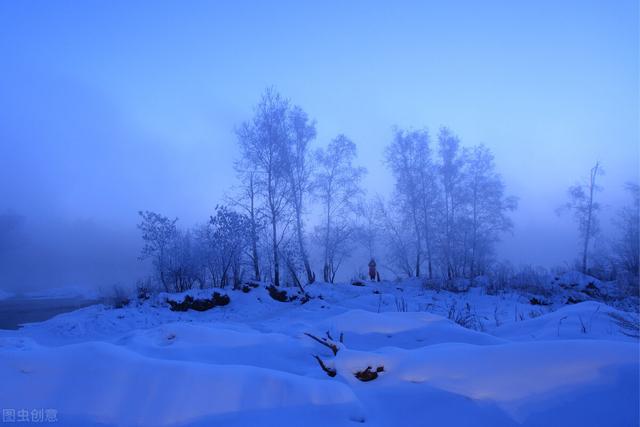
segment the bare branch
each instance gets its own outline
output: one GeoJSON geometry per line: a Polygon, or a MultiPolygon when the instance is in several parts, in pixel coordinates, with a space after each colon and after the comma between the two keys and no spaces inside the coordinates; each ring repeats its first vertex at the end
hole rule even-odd
{"type": "Polygon", "coordinates": [[[334,356],[337,355],[337,354],[339,350],[338,346],[334,343],[330,341],[325,338],[319,338],[309,333],[304,332],[304,334],[309,337],[321,344],[329,348],[333,352],[334,356]]]}
{"type": "Polygon", "coordinates": [[[317,360],[322,370],[327,373],[327,375],[331,377],[335,377],[337,373],[336,369],[327,367],[325,363],[321,360],[319,356],[315,355],[313,357],[317,360]]]}

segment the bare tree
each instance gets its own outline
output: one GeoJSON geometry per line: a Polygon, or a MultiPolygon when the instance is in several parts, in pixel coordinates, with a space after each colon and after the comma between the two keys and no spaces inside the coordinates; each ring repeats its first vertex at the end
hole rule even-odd
{"type": "Polygon", "coordinates": [[[446,272],[446,278],[451,279],[462,274],[458,266],[459,262],[456,258],[460,254],[457,250],[461,238],[459,234],[461,227],[457,227],[460,215],[459,210],[463,201],[462,173],[463,159],[461,153],[459,139],[449,129],[442,127],[438,135],[439,151],[439,173],[442,189],[441,212],[441,227],[440,244],[442,255],[443,267],[446,272]]]}
{"type": "Polygon", "coordinates": [[[579,231],[582,242],[582,272],[586,274],[588,271],[588,257],[591,240],[599,233],[599,221],[598,214],[601,208],[600,204],[595,201],[595,194],[602,190],[597,184],[597,177],[604,174],[598,162],[591,168],[588,181],[583,184],[578,184],[571,186],[568,190],[569,200],[564,206],[560,208],[559,212],[566,210],[573,212],[579,231]]]}
{"type": "Polygon", "coordinates": [[[166,291],[171,290],[169,279],[166,274],[169,263],[170,251],[178,233],[176,225],[177,218],[171,219],[156,213],[148,211],[140,211],[141,222],[138,226],[142,233],[144,244],[139,258],[143,260],[151,257],[157,276],[157,277],[166,291]]]}
{"type": "Polygon", "coordinates": [[[388,261],[384,266],[397,276],[401,274],[412,277],[414,273],[415,247],[413,244],[414,240],[411,235],[411,231],[403,225],[404,218],[399,214],[399,209],[389,209],[382,198],[377,198],[377,214],[380,219],[381,225],[384,235],[386,247],[386,257],[388,261]]]}
{"type": "Polygon", "coordinates": [[[177,219],[170,219],[152,211],[138,212],[142,219],[138,226],[142,233],[144,244],[141,252],[140,259],[151,258],[158,279],[166,291],[184,291],[192,288],[201,277],[195,262],[194,250],[190,231],[183,232],[176,227],[177,219]]]}
{"type": "Polygon", "coordinates": [[[508,213],[516,209],[518,200],[514,197],[508,197],[504,196],[505,188],[502,178],[495,170],[494,157],[490,150],[482,145],[478,145],[467,151],[465,158],[464,177],[464,184],[467,191],[468,210],[467,208],[469,230],[466,234],[470,244],[466,245],[469,261],[468,269],[470,277],[475,277],[478,273],[482,273],[488,257],[493,251],[493,246],[499,239],[500,233],[511,230],[513,225],[508,213]]]}
{"type": "Polygon", "coordinates": [[[281,254],[286,270],[286,281],[298,287],[303,294],[305,293],[304,287],[298,275],[298,272],[304,270],[304,262],[299,249],[300,249],[295,235],[293,235],[283,241],[281,245],[281,254]]]}
{"type": "Polygon", "coordinates": [[[331,141],[326,149],[319,149],[316,153],[318,168],[314,182],[316,196],[321,202],[324,220],[322,225],[318,229],[318,233],[322,236],[323,260],[323,280],[331,283],[340,264],[338,255],[345,253],[342,249],[351,237],[351,233],[346,231],[352,227],[350,223],[358,202],[357,198],[363,193],[360,184],[361,179],[365,172],[364,168],[355,166],[353,162],[356,157],[356,145],[344,135],[339,135],[331,141]]]}
{"type": "Polygon", "coordinates": [[[209,223],[210,237],[210,241],[213,246],[213,251],[218,261],[217,263],[220,269],[220,286],[223,287],[227,285],[230,277],[229,272],[231,272],[234,288],[236,288],[240,285],[242,274],[242,268],[241,261],[247,245],[249,241],[250,220],[243,215],[233,211],[224,206],[217,206],[215,215],[211,217],[209,223]]]}
{"type": "Polygon", "coordinates": [[[640,186],[636,183],[626,183],[626,189],[630,194],[632,198],[632,203],[622,208],[618,213],[615,223],[619,231],[619,237],[614,243],[614,252],[620,266],[636,278],[640,273],[640,186]]]}
{"type": "Polygon", "coordinates": [[[289,178],[289,185],[291,193],[291,201],[295,217],[295,231],[298,249],[307,277],[308,283],[314,283],[315,275],[310,266],[308,253],[306,248],[304,232],[304,222],[303,218],[305,201],[310,191],[311,179],[311,171],[309,159],[309,143],[316,137],[315,123],[309,120],[308,116],[301,108],[296,106],[289,113],[289,141],[287,153],[287,166],[286,170],[289,178]]]}
{"type": "Polygon", "coordinates": [[[260,258],[258,249],[259,245],[260,234],[264,226],[264,215],[263,211],[258,204],[259,195],[256,183],[256,172],[242,169],[241,163],[237,163],[236,167],[241,183],[236,197],[228,197],[229,203],[244,212],[249,221],[249,243],[248,250],[253,272],[253,279],[257,281],[261,280],[260,258]]]}
{"type": "Polygon", "coordinates": [[[405,131],[395,128],[393,142],[386,148],[386,161],[395,178],[395,199],[401,211],[404,215],[404,220],[412,230],[414,238],[415,254],[415,275],[420,276],[423,256],[427,255],[429,278],[433,276],[432,241],[435,218],[434,217],[437,200],[439,196],[435,180],[435,169],[431,157],[431,151],[429,145],[430,138],[426,130],[405,131]]]}
{"type": "Polygon", "coordinates": [[[369,259],[375,258],[378,242],[381,232],[381,227],[378,215],[378,202],[375,200],[364,200],[359,203],[357,207],[357,238],[360,243],[366,250],[369,259]]]}
{"type": "Polygon", "coordinates": [[[242,163],[247,169],[254,172],[254,184],[257,192],[261,197],[265,206],[265,214],[270,226],[271,251],[273,268],[273,281],[276,286],[280,286],[280,259],[279,246],[284,236],[284,230],[288,224],[290,188],[290,181],[287,171],[287,153],[289,133],[288,122],[289,102],[284,99],[273,89],[267,89],[263,95],[255,110],[253,119],[242,124],[237,131],[238,138],[242,154],[242,163]]]}

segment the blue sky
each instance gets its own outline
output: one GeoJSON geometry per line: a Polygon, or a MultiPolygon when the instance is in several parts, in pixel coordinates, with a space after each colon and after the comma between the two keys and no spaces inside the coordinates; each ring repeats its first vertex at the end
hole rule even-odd
{"type": "Polygon", "coordinates": [[[493,150],[511,193],[521,198],[514,233],[501,244],[501,254],[514,261],[550,264],[572,259],[578,244],[570,218],[558,218],[553,210],[563,201],[567,187],[585,175],[597,159],[604,168],[602,201],[612,210],[624,202],[623,182],[638,179],[638,94],[638,1],[420,2],[190,2],[126,1],[46,2],[28,1],[0,2],[0,180],[0,210],[10,209],[27,214],[37,211],[57,219],[82,219],[134,230],[137,209],[153,209],[194,222],[207,216],[233,183],[232,161],[238,156],[233,128],[247,118],[264,88],[273,85],[318,121],[318,146],[342,132],[357,142],[361,163],[368,168],[367,190],[387,194],[392,185],[381,160],[393,125],[436,128],[445,124],[457,132],[466,146],[484,142],[493,150]]]}

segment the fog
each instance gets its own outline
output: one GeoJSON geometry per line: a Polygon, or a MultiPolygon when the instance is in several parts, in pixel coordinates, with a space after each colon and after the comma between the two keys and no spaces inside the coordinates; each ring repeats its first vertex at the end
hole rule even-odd
{"type": "Polygon", "coordinates": [[[142,245],[136,225],[140,209],[160,212],[189,226],[206,220],[237,184],[233,164],[240,154],[234,129],[250,117],[264,89],[272,86],[318,121],[314,147],[324,146],[339,132],[348,135],[358,146],[358,163],[369,170],[363,183],[368,195],[390,195],[394,185],[384,161],[384,150],[392,138],[392,127],[429,128],[434,136],[441,125],[455,130],[464,145],[486,144],[493,152],[509,193],[520,198],[512,232],[503,236],[496,257],[516,263],[549,266],[572,263],[578,254],[578,233],[570,214],[559,217],[555,209],[566,201],[567,187],[586,178],[597,160],[607,173],[600,179],[603,232],[600,239],[612,238],[611,217],[629,199],[623,188],[626,181],[639,181],[638,2],[537,2],[529,4],[498,2],[449,2],[435,6],[422,2],[397,2],[374,5],[370,2],[272,3],[263,2],[193,3],[191,8],[168,2],[48,3],[25,1],[0,3],[0,211],[19,216],[19,225],[0,235],[0,288],[21,291],[68,285],[98,287],[132,283],[146,274],[147,266],[137,258],[142,245]]]}

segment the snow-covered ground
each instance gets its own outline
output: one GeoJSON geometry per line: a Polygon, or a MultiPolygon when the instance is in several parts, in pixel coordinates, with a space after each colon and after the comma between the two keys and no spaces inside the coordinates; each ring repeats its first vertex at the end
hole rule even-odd
{"type": "MultiPolygon", "coordinates": [[[[418,281],[368,283],[364,286],[316,284],[307,287],[312,298],[308,303],[274,301],[264,287],[243,291],[218,291],[230,295],[231,303],[202,312],[172,312],[165,299],[181,300],[185,295],[161,294],[119,309],[96,304],[16,331],[0,331],[0,407],[18,410],[48,409],[60,425],[211,426],[215,425],[318,426],[332,425],[410,426],[525,425],[636,426],[640,423],[638,315],[593,300],[567,305],[566,299],[588,284],[562,287],[564,294],[546,299],[513,293],[488,296],[480,287],[459,293],[424,289],[418,281]],[[354,375],[369,368],[380,371],[377,378],[363,383],[354,375]],[[309,337],[306,332],[335,346],[337,352],[309,337]],[[335,376],[328,376],[313,356],[317,356],[335,376]]],[[[210,297],[212,289],[190,292],[194,297],[210,297]]]]}

